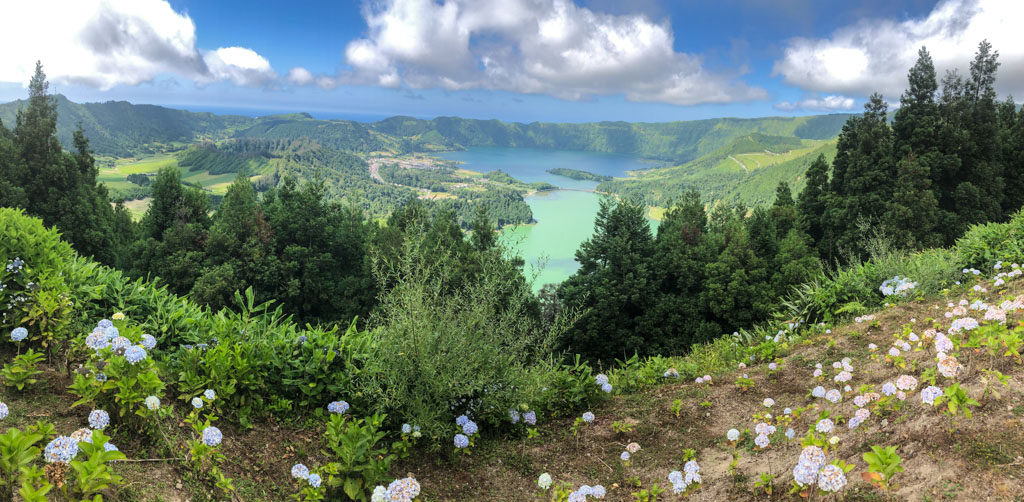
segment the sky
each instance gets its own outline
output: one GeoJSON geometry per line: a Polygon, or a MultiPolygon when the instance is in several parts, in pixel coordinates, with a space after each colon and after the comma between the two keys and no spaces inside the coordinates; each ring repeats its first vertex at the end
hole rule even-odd
{"type": "Polygon", "coordinates": [[[880,92],[895,107],[920,47],[928,47],[941,77],[948,69],[966,73],[978,43],[987,38],[1000,53],[999,93],[1024,95],[1024,48],[1016,25],[1024,18],[1024,0],[867,0],[863,1],[795,0],[313,0],[294,2],[271,0],[1,0],[7,22],[0,30],[0,101],[23,98],[36,61],[41,59],[53,90],[79,102],[121,100],[201,111],[255,115],[305,111],[319,117],[373,120],[395,115],[423,117],[452,116],[513,121],[583,122],[609,120],[656,122],[722,117],[784,116],[859,111],[871,92],[880,92]]]}

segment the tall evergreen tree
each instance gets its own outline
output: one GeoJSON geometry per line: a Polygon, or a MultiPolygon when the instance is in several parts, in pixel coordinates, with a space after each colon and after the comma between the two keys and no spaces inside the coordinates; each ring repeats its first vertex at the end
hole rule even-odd
{"type": "Polygon", "coordinates": [[[703,287],[706,265],[713,260],[705,241],[707,230],[707,217],[699,193],[694,190],[688,190],[682,199],[667,210],[657,231],[652,267],[658,289],[645,314],[643,323],[664,349],[665,353],[682,353],[692,344],[706,341],[720,334],[721,330],[717,324],[707,321],[707,313],[701,308],[700,293],[703,287]]]}
{"type": "Polygon", "coordinates": [[[905,249],[922,248],[938,246],[942,243],[942,237],[938,232],[936,227],[939,217],[937,200],[931,188],[930,170],[918,161],[912,152],[897,164],[897,174],[893,184],[893,195],[887,205],[887,209],[883,219],[884,225],[895,246],[905,249]]]}
{"type": "Polygon", "coordinates": [[[641,328],[640,322],[649,303],[655,296],[655,285],[650,265],[654,244],[642,203],[627,200],[618,202],[608,198],[602,200],[596,219],[594,235],[582,244],[575,256],[581,267],[561,285],[558,291],[559,297],[567,307],[581,309],[582,314],[566,335],[565,344],[569,351],[579,353],[591,359],[605,359],[628,357],[634,354],[656,354],[661,350],[657,340],[652,340],[650,332],[641,328]]]}
{"type": "Polygon", "coordinates": [[[892,133],[887,122],[887,106],[880,94],[874,94],[865,105],[864,115],[851,118],[844,127],[837,144],[837,153],[833,166],[833,175],[830,185],[831,196],[827,199],[826,213],[824,219],[825,234],[831,232],[836,241],[827,245],[828,256],[835,257],[843,256],[854,259],[863,257],[866,245],[873,227],[881,223],[885,209],[892,197],[892,180],[895,174],[892,133]]]}
{"type": "Polygon", "coordinates": [[[804,229],[816,245],[821,242],[824,247],[825,238],[822,218],[827,206],[826,200],[829,194],[829,166],[822,153],[806,170],[806,183],[804,189],[800,192],[796,205],[797,213],[804,229]]]}

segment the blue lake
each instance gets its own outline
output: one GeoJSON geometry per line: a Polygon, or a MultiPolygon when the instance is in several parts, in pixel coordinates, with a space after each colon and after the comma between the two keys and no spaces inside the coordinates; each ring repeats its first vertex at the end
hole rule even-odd
{"type": "MultiPolygon", "coordinates": [[[[545,284],[562,282],[579,268],[574,256],[581,243],[592,235],[601,194],[571,190],[548,191],[525,197],[538,223],[531,225],[508,226],[502,232],[502,240],[516,249],[526,262],[524,273],[530,278],[537,274],[534,290],[545,284]]],[[[522,148],[474,147],[465,151],[441,153],[438,157],[463,163],[466,169],[483,172],[499,169],[524,182],[547,182],[562,188],[581,190],[594,190],[598,182],[577,180],[545,172],[554,168],[569,168],[616,177],[626,176],[627,171],[651,168],[652,164],[634,156],[585,152],[522,148]]],[[[657,222],[652,220],[652,230],[656,230],[657,222]]]]}

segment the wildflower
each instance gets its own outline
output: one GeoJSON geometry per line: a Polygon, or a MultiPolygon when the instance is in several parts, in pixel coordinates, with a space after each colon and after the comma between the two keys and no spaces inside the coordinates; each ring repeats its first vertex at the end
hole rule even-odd
{"type": "Polygon", "coordinates": [[[770,445],[770,441],[767,435],[763,434],[756,435],[755,443],[758,447],[762,449],[766,448],[770,445]]]}
{"type": "Polygon", "coordinates": [[[950,378],[954,378],[961,372],[962,368],[954,356],[948,356],[939,361],[938,368],[939,372],[945,377],[950,378]]]}
{"type": "Polygon", "coordinates": [[[129,347],[125,351],[124,355],[128,363],[135,364],[147,358],[146,352],[144,348],[138,345],[129,347]]]}
{"type": "Polygon", "coordinates": [[[321,475],[314,473],[309,475],[307,480],[310,486],[314,488],[319,488],[322,482],[321,475]]]}
{"type": "Polygon", "coordinates": [[[23,341],[27,337],[28,333],[27,329],[23,327],[18,327],[11,331],[10,336],[12,341],[19,342],[23,341]]]}
{"type": "Polygon", "coordinates": [[[847,480],[843,471],[838,466],[832,465],[826,465],[821,471],[818,476],[818,485],[820,489],[826,492],[838,492],[847,484],[847,480]]]}
{"type": "Polygon", "coordinates": [[[154,411],[158,409],[160,405],[160,400],[157,396],[151,395],[145,399],[145,405],[149,410],[154,411]]]}
{"type": "Polygon", "coordinates": [[[397,479],[391,482],[387,489],[387,493],[391,501],[399,501],[410,502],[418,496],[420,492],[420,484],[412,476],[407,478],[397,479]]]}
{"type": "Polygon", "coordinates": [[[908,375],[901,375],[896,382],[896,387],[901,390],[906,391],[913,391],[917,387],[918,383],[917,379],[915,377],[908,375]]]}
{"type": "Polygon", "coordinates": [[[629,452],[627,451],[623,451],[620,456],[620,459],[624,461],[629,461],[631,456],[629,452]]]}
{"type": "Polygon", "coordinates": [[[106,428],[109,425],[110,419],[109,415],[106,411],[97,409],[92,411],[89,415],[88,422],[93,429],[102,430],[106,428]]]}
{"type": "Polygon", "coordinates": [[[738,430],[733,428],[734,429],[730,429],[727,433],[727,439],[730,441],[736,441],[739,439],[740,433],[738,430]]]}
{"type": "Polygon", "coordinates": [[[222,440],[222,434],[220,430],[216,427],[210,426],[202,431],[202,442],[206,445],[212,447],[218,446],[222,440]]]}
{"type": "Polygon", "coordinates": [[[472,436],[478,432],[478,428],[477,424],[473,421],[469,419],[462,427],[463,433],[468,436],[472,436]]]}
{"type": "Polygon", "coordinates": [[[5,419],[8,415],[9,413],[9,409],[6,403],[0,402],[0,420],[1,420],[5,419]]]}
{"type": "Polygon", "coordinates": [[[49,463],[68,463],[78,454],[78,441],[70,437],[64,436],[59,436],[46,445],[44,452],[44,459],[49,463]]]}
{"type": "Polygon", "coordinates": [[[816,386],[812,391],[812,396],[817,398],[821,398],[825,396],[826,395],[826,391],[824,387],[822,386],[816,386]]]}
{"type": "Polygon", "coordinates": [[[520,419],[520,415],[518,411],[514,409],[510,409],[508,413],[509,413],[509,418],[511,422],[513,425],[518,423],[520,419]]]}
{"type": "Polygon", "coordinates": [[[922,390],[921,394],[922,402],[925,404],[933,405],[934,406],[936,398],[943,394],[942,389],[936,386],[930,386],[922,390]]]}
{"type": "Polygon", "coordinates": [[[551,486],[552,482],[552,478],[550,474],[545,472],[540,475],[537,482],[538,485],[541,489],[546,490],[551,486]]]}
{"type": "Polygon", "coordinates": [[[602,386],[610,382],[606,375],[602,373],[595,376],[595,381],[597,384],[602,386]]]}
{"type": "MultiPolygon", "coordinates": [[[[127,349],[131,346],[131,342],[126,338],[122,336],[116,336],[111,339],[111,346],[112,350],[117,351],[123,351],[127,349]]],[[[109,328],[112,329],[117,329],[115,328],[109,328]]],[[[108,335],[109,338],[109,332],[108,335]]]]}
{"type": "Polygon", "coordinates": [[[591,423],[594,421],[595,417],[593,413],[588,411],[589,412],[584,412],[582,416],[583,421],[587,423],[591,423]]]}
{"type": "Polygon", "coordinates": [[[113,320],[122,320],[125,318],[125,314],[122,312],[117,312],[112,316],[113,320]]]}
{"type": "Polygon", "coordinates": [[[833,428],[833,422],[829,419],[826,418],[821,420],[817,423],[815,428],[817,432],[821,433],[826,434],[831,432],[833,428]]]}
{"type": "Polygon", "coordinates": [[[763,406],[767,408],[771,408],[775,403],[773,399],[769,398],[765,398],[763,402],[763,406]]]}
{"type": "Polygon", "coordinates": [[[837,389],[832,389],[827,392],[825,396],[828,401],[832,403],[836,403],[841,400],[842,397],[840,391],[837,389]]]}
{"type": "Polygon", "coordinates": [[[535,411],[528,411],[522,415],[523,421],[527,424],[532,426],[537,424],[536,423],[537,420],[535,411]]]}
{"type": "Polygon", "coordinates": [[[155,338],[151,335],[147,334],[142,334],[140,344],[147,350],[152,350],[156,348],[157,342],[155,338]]]}
{"type": "Polygon", "coordinates": [[[641,448],[639,444],[635,442],[630,442],[626,447],[626,449],[629,453],[634,454],[640,450],[641,448]]]}
{"type": "Polygon", "coordinates": [[[454,443],[455,447],[460,449],[468,447],[469,443],[468,437],[462,434],[456,434],[454,437],[454,443]]]}
{"type": "Polygon", "coordinates": [[[310,473],[307,467],[300,463],[294,465],[291,469],[291,474],[293,478],[300,479],[307,479],[310,473]]]}
{"type": "Polygon", "coordinates": [[[377,485],[374,490],[371,497],[371,502],[387,502],[388,497],[387,490],[384,486],[377,485]]]}
{"type": "Polygon", "coordinates": [[[601,386],[602,391],[606,393],[611,393],[613,389],[612,385],[608,383],[606,383],[601,386]]]}
{"type": "Polygon", "coordinates": [[[89,335],[85,339],[86,346],[94,350],[98,351],[102,349],[107,347],[109,344],[108,340],[105,334],[101,332],[94,332],[89,335]]]}
{"type": "Polygon", "coordinates": [[[887,396],[891,396],[897,392],[895,385],[891,382],[886,382],[882,388],[882,393],[887,396]]]}
{"type": "Polygon", "coordinates": [[[349,408],[349,404],[345,401],[335,401],[328,404],[327,410],[331,413],[338,414],[342,414],[346,413],[349,408]]]}

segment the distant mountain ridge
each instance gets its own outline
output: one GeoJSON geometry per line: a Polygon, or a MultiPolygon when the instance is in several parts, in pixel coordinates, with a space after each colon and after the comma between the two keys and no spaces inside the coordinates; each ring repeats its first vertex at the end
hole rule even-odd
{"type": "MultiPolygon", "coordinates": [[[[76,125],[81,123],[93,149],[102,156],[131,156],[148,153],[151,145],[178,146],[202,140],[220,140],[232,138],[268,139],[312,139],[327,147],[358,153],[388,152],[395,153],[460,149],[477,146],[530,147],[626,154],[681,164],[723,148],[739,137],[757,134],[805,139],[826,139],[836,136],[850,114],[792,117],[771,117],[748,119],[727,118],[659,123],[602,122],[580,124],[535,122],[530,124],[440,116],[430,120],[399,116],[372,123],[316,119],[306,113],[274,115],[257,118],[186,111],[152,105],[139,105],[121,101],[98,103],[74,103],[62,95],[56,95],[58,106],[58,138],[69,148],[76,125]]],[[[7,127],[13,128],[17,111],[25,102],[21,100],[0,105],[0,118],[7,127]]]]}

